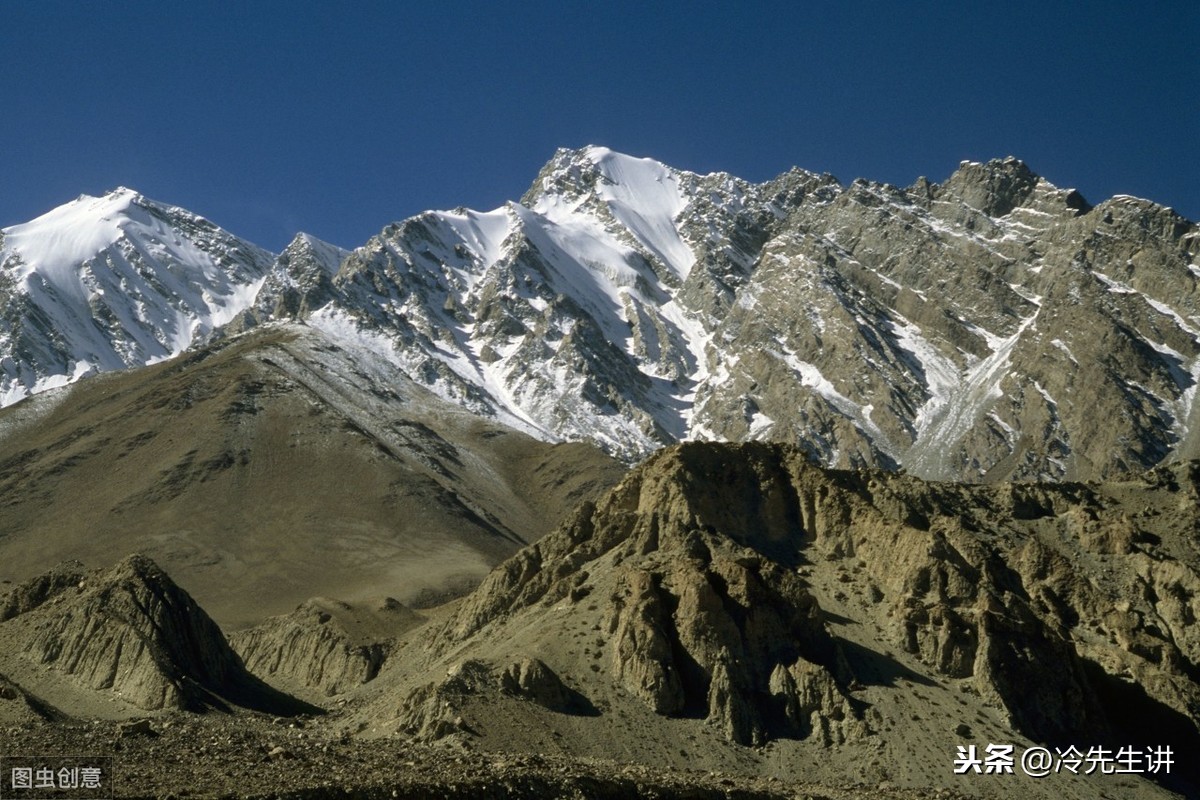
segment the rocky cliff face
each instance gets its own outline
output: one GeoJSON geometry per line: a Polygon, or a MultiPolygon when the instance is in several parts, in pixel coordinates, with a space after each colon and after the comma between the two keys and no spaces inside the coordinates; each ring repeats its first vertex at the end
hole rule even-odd
{"type": "Polygon", "coordinates": [[[823,623],[819,604],[792,568],[795,552],[786,553],[797,526],[772,477],[723,487],[721,518],[699,521],[694,503],[708,501],[654,480],[662,474],[651,464],[630,475],[600,506],[585,505],[569,525],[502,566],[466,601],[447,631],[452,640],[465,640],[484,628],[490,620],[565,601],[594,605],[606,651],[598,661],[613,680],[655,712],[664,715],[701,714],[720,726],[732,742],[763,743],[772,730],[821,731],[824,736],[862,736],[866,731],[844,690],[853,677],[844,669],[844,659],[823,623]],[[772,541],[781,543],[780,562],[771,559],[772,541]]]}
{"type": "Polygon", "coordinates": [[[692,444],[666,449],[635,470],[601,502],[582,507],[573,521],[499,567],[462,605],[444,631],[447,653],[487,652],[524,630],[550,628],[539,636],[571,641],[575,619],[592,620],[598,633],[593,667],[575,657],[543,658],[554,671],[575,675],[584,694],[606,681],[661,716],[702,716],[740,744],[797,736],[839,745],[883,730],[867,689],[881,668],[869,653],[894,648],[917,670],[1000,711],[1015,734],[1043,742],[1122,741],[1156,732],[1180,743],[1200,741],[1200,692],[1194,680],[1199,642],[1191,624],[1200,571],[1194,546],[1200,473],[1195,462],[1161,470],[1140,481],[1111,484],[956,486],[885,473],[825,472],[796,447],[692,444]]]}
{"type": "Polygon", "coordinates": [[[697,405],[722,439],[763,438],[797,441],[822,462],[845,466],[898,464],[923,477],[962,480],[1093,478],[1151,467],[1172,455],[1194,453],[1195,388],[1198,375],[1196,227],[1166,209],[1132,198],[1115,198],[1091,209],[1078,195],[1052,187],[1019,162],[1010,160],[964,165],[942,186],[920,183],[908,190],[857,181],[830,203],[798,209],[785,232],[767,245],[745,302],[724,321],[723,337],[736,355],[738,341],[763,343],[759,353],[748,349],[729,367],[731,379],[698,394],[697,405]]]}

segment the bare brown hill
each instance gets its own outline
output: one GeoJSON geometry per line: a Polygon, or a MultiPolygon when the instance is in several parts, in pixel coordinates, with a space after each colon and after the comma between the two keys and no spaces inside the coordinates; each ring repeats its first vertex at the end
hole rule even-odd
{"type": "Polygon", "coordinates": [[[568,509],[615,483],[622,468],[590,445],[551,445],[464,411],[397,375],[376,352],[331,343],[315,330],[295,325],[266,327],[136,372],[103,375],[0,411],[0,579],[23,581],[68,558],[101,565],[121,553],[144,552],[161,564],[227,627],[237,628],[292,609],[309,596],[326,595],[348,600],[393,596],[407,603],[429,604],[471,589],[498,562],[557,525],[568,509]]]}

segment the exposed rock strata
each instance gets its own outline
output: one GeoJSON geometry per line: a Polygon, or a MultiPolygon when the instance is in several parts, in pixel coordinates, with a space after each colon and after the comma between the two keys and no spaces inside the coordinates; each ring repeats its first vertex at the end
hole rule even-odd
{"type": "Polygon", "coordinates": [[[461,607],[444,631],[451,641],[466,642],[521,625],[516,621],[552,607],[594,605],[608,643],[608,676],[660,715],[703,714],[737,742],[759,743],[773,736],[820,736],[830,743],[865,734],[870,728],[851,692],[857,667],[831,633],[811,587],[819,574],[829,574],[840,598],[896,646],[1006,713],[1014,729],[1039,741],[1119,738],[1141,729],[1113,704],[1132,679],[1146,695],[1143,717],[1195,742],[1200,714],[1194,625],[1198,565],[1193,539],[1197,524],[1197,465],[1188,463],[1127,484],[955,486],[884,473],[825,472],[794,448],[760,445],[725,446],[694,444],[670,448],[645,462],[599,503],[582,507],[570,524],[501,565],[461,607]]]}
{"type": "MultiPolygon", "coordinates": [[[[348,604],[318,597],[303,604],[292,614],[271,619],[259,626],[232,634],[229,641],[251,672],[268,681],[282,679],[290,684],[314,689],[324,696],[336,695],[375,679],[394,642],[382,631],[363,632],[363,624],[352,618],[352,609],[348,604]]],[[[391,617],[400,616],[410,620],[415,616],[396,602],[384,607],[379,613],[391,617]]],[[[393,623],[398,626],[406,624],[402,619],[393,623]]]]}
{"type": "Polygon", "coordinates": [[[198,605],[149,559],[135,554],[108,570],[82,572],[64,567],[11,590],[0,606],[18,611],[7,618],[4,631],[22,659],[61,675],[78,688],[108,692],[141,709],[201,709],[233,702],[257,706],[281,699],[259,685],[245,670],[216,625],[198,605]]]}

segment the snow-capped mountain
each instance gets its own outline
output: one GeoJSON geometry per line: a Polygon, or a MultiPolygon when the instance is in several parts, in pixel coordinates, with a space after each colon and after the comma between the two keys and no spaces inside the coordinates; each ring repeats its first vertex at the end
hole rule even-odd
{"type": "Polygon", "coordinates": [[[451,399],[544,437],[588,438],[631,460],[667,442],[689,438],[794,440],[827,465],[904,467],[923,476],[974,480],[1005,477],[1083,478],[1154,465],[1172,454],[1197,453],[1200,306],[1195,225],[1148,201],[1119,196],[1092,209],[1076,192],[1056,188],[1015,159],[963,165],[941,186],[920,180],[908,190],[859,180],[844,188],[831,178],[795,170],[759,186],[722,174],[701,176],[594,147],[557,153],[521,200],[491,212],[430,212],[390,227],[345,259],[337,275],[307,296],[308,322],[335,336],[365,336],[407,373],[451,399]]]}
{"type": "MultiPolygon", "coordinates": [[[[954,479],[1089,478],[1149,467],[1171,457],[1200,457],[1200,265],[1197,225],[1152,202],[1120,195],[1092,208],[1077,192],[1056,188],[1016,159],[964,164],[940,186],[922,178],[907,189],[859,180],[849,185],[797,169],[758,185],[722,173],[699,175],[597,147],[556,152],[520,201],[486,213],[463,209],[425,213],[391,226],[351,253],[300,235],[277,260],[245,243],[165,248],[166,230],[192,230],[172,220],[198,218],[121,194],[84,200],[5,233],[3,274],[16,301],[7,300],[4,350],[10,399],[88,369],[142,363],[176,352],[223,323],[228,334],[273,321],[303,321],[335,343],[375,352],[392,367],[462,406],[548,440],[589,439],[630,461],[683,438],[794,441],[829,465],[903,467],[924,477],[954,479]],[[191,292],[160,279],[158,301],[138,300],[141,283],[82,276],[126,274],[112,250],[173,275],[196,273],[206,288],[191,292]],[[45,234],[54,218],[84,215],[87,203],[120,206],[108,228],[89,215],[81,233],[45,234]],[[79,286],[80,303],[51,306],[37,286],[79,286]],[[38,266],[43,240],[71,256],[72,268],[38,266]],[[114,293],[128,300],[122,311],[97,312],[114,293]],[[92,341],[107,342],[117,357],[98,358],[92,341]],[[40,335],[17,346],[12,330],[40,335]]],[[[207,243],[226,235],[209,226],[207,243]]]]}
{"type": "MultiPolygon", "coordinates": [[[[752,271],[760,247],[785,220],[789,208],[811,193],[828,192],[833,179],[795,171],[760,187],[723,174],[700,176],[599,148],[558,152],[522,201],[485,213],[471,211],[429,212],[390,227],[348,257],[333,280],[334,298],[306,318],[332,335],[379,336],[402,370],[470,408],[544,437],[589,438],[630,459],[690,434],[692,396],[709,368],[705,345],[717,315],[730,305],[752,271]]],[[[305,301],[311,309],[327,296],[323,287],[305,301]]],[[[278,303],[264,295],[257,305],[270,308],[278,303]]]]}
{"type": "Polygon", "coordinates": [[[256,295],[275,256],[182,209],[154,202],[124,187],[100,197],[83,196],[30,222],[0,231],[0,405],[8,405],[26,396],[94,372],[148,364],[176,355],[234,318],[256,295]]]}

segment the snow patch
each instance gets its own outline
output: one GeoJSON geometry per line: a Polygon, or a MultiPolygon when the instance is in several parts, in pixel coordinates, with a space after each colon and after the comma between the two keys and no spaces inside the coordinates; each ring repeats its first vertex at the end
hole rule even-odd
{"type": "Polygon", "coordinates": [[[1111,278],[1099,272],[1093,272],[1092,274],[1107,287],[1109,292],[1120,294],[1136,294],[1137,290],[1126,284],[1111,278]]]}
{"type": "Polygon", "coordinates": [[[926,339],[918,326],[897,315],[899,322],[891,321],[891,331],[898,345],[913,357],[923,374],[923,384],[928,398],[918,412],[914,421],[915,439],[919,439],[944,407],[948,404],[962,381],[958,367],[950,358],[944,355],[926,339]]]}
{"type": "Polygon", "coordinates": [[[1071,351],[1067,344],[1060,339],[1055,339],[1051,340],[1051,344],[1065,354],[1066,354],[1072,363],[1077,366],[1078,362],[1071,351]]]}
{"type": "Polygon", "coordinates": [[[750,439],[757,439],[774,427],[775,421],[761,412],[755,412],[750,422],[749,426],[748,435],[750,439]]]}
{"type": "Polygon", "coordinates": [[[1200,331],[1188,324],[1184,318],[1164,303],[1155,300],[1143,294],[1143,299],[1156,311],[1161,314],[1171,317],[1179,328],[1191,336],[1194,342],[1200,338],[1200,331]]]}
{"type": "Polygon", "coordinates": [[[990,355],[968,368],[962,380],[946,398],[946,402],[933,411],[925,423],[907,456],[908,463],[915,467],[936,470],[944,461],[950,451],[977,423],[1003,394],[1002,383],[1007,378],[1012,354],[1025,331],[1035,324],[1040,308],[1037,312],[1023,320],[1014,333],[1007,337],[998,337],[980,328],[968,326],[987,340],[992,351],[990,355]]]}
{"type": "Polygon", "coordinates": [[[870,439],[873,446],[888,455],[894,457],[895,453],[888,438],[870,416],[872,406],[859,404],[842,394],[820,371],[815,365],[797,358],[795,354],[786,350],[780,351],[768,348],[762,351],[785,363],[800,379],[801,385],[811,389],[837,411],[854,423],[856,427],[870,439]]]}
{"type": "MultiPolygon", "coordinates": [[[[424,386],[443,399],[463,406],[462,394],[442,381],[429,382],[420,378],[419,364],[414,361],[414,354],[400,350],[390,338],[382,333],[365,329],[350,315],[330,305],[314,313],[308,320],[309,325],[318,330],[340,346],[382,359],[410,379],[424,386]]],[[[493,401],[489,409],[500,422],[544,441],[558,441],[557,437],[529,418],[497,383],[486,387],[497,393],[492,395],[493,401]]],[[[468,372],[461,355],[440,351],[446,364],[456,371],[468,372]]],[[[473,383],[487,383],[484,376],[477,372],[463,376],[468,380],[474,377],[473,383]]]]}

